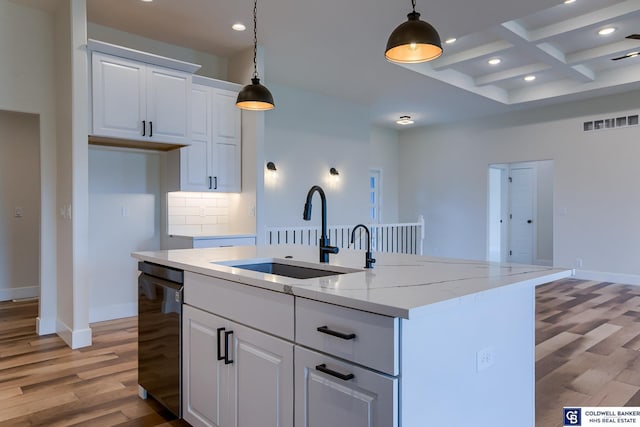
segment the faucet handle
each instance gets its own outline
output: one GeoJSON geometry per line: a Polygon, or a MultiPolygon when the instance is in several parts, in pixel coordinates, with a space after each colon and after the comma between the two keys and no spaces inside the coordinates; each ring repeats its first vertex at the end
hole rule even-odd
{"type": "Polygon", "coordinates": [[[322,246],[321,249],[324,252],[328,253],[335,254],[339,253],[339,249],[338,247],[330,246],[326,245],[328,246],[322,246]]]}
{"type": "Polygon", "coordinates": [[[365,268],[373,268],[373,265],[376,261],[376,259],[372,257],[372,253],[370,252],[366,252],[366,256],[365,259],[366,263],[365,268]]]}

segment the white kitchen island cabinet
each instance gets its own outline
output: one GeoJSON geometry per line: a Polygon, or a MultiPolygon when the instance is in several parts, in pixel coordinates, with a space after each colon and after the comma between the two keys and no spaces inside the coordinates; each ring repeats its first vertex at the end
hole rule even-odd
{"type": "MultiPolygon", "coordinates": [[[[396,254],[375,254],[378,260],[374,269],[361,270],[364,252],[345,250],[334,256],[329,265],[317,264],[317,249],[288,246],[258,246],[135,253],[135,258],[185,270],[185,303],[239,325],[284,344],[281,349],[292,348],[295,364],[277,392],[279,396],[290,396],[296,407],[292,417],[280,418],[288,423],[291,418],[296,427],[410,427],[450,426],[535,427],[535,367],[534,328],[535,286],[570,276],[572,271],[547,267],[435,258],[396,254]],[[329,270],[333,275],[300,279],[245,269],[242,264],[275,263],[310,269],[329,270]]],[[[263,365],[268,379],[253,382],[266,390],[274,382],[276,368],[288,370],[283,351],[270,349],[259,342],[245,347],[255,360],[254,366],[263,365]]],[[[184,376],[184,386],[193,394],[189,375],[184,376]]],[[[241,355],[242,337],[238,335],[236,355],[241,355]]],[[[237,427],[253,427],[243,422],[240,411],[237,427]]],[[[273,405],[261,402],[261,407],[273,409],[273,405]]],[[[239,402],[245,399],[241,393],[235,393],[239,402]]],[[[249,412],[252,407],[236,403],[249,412]]]]}
{"type": "Polygon", "coordinates": [[[194,427],[254,426],[275,427],[293,427],[293,344],[195,308],[185,306],[183,314],[183,418],[194,427]]]}

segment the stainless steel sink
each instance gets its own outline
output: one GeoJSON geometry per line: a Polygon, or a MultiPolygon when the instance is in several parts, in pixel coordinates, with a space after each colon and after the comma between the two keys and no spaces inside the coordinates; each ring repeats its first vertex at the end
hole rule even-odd
{"type": "Polygon", "coordinates": [[[306,279],[338,275],[356,272],[360,272],[360,270],[336,266],[326,266],[298,261],[289,259],[257,259],[255,260],[242,260],[218,262],[215,264],[220,264],[235,268],[270,274],[299,279],[306,279]]]}

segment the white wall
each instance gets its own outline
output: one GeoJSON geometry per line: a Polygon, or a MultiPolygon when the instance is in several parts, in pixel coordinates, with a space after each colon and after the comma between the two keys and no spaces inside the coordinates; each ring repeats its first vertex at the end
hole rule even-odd
{"type": "Polygon", "coordinates": [[[39,121],[36,115],[0,111],[0,301],[38,296],[40,291],[39,280],[40,266],[38,262],[40,247],[40,192],[39,121]],[[19,208],[23,211],[20,217],[15,216],[15,208],[19,208]]]}
{"type": "Polygon", "coordinates": [[[369,141],[370,136],[368,112],[366,108],[358,105],[287,87],[269,84],[269,88],[275,99],[276,109],[265,113],[265,162],[261,167],[265,172],[266,162],[273,161],[278,169],[276,181],[265,175],[265,214],[264,225],[272,226],[320,225],[320,196],[314,195],[312,219],[309,223],[301,219],[307,192],[314,185],[320,185],[325,191],[327,199],[328,224],[333,225],[355,224],[368,221],[368,207],[369,141]],[[339,182],[333,184],[328,171],[333,166],[340,172],[339,182]]]}
{"type": "Polygon", "coordinates": [[[581,274],[601,278],[605,277],[592,272],[609,273],[606,279],[640,284],[640,264],[636,261],[640,249],[640,228],[637,223],[640,202],[637,193],[640,171],[636,165],[640,150],[638,126],[611,130],[584,132],[582,124],[587,119],[617,117],[617,112],[639,112],[640,91],[601,98],[462,123],[416,129],[403,132],[400,137],[400,219],[409,221],[422,212],[426,219],[425,253],[462,258],[483,259],[486,251],[487,169],[488,164],[538,160],[554,160],[554,265],[574,268],[577,258],[584,260],[581,274]]]}
{"type": "MultiPolygon", "coordinates": [[[[41,242],[40,273],[41,296],[37,329],[39,333],[44,334],[55,332],[56,308],[56,212],[56,142],[54,60],[54,38],[55,22],[53,16],[45,12],[12,3],[7,0],[0,0],[0,55],[3,59],[0,63],[0,109],[33,113],[39,116],[40,170],[40,190],[42,215],[40,221],[41,242]]],[[[34,255],[34,263],[39,258],[34,255]]]]}
{"type": "Polygon", "coordinates": [[[86,47],[86,0],[66,0],[59,2],[55,15],[55,63],[56,109],[57,209],[64,215],[58,215],[57,232],[57,309],[56,332],[72,349],[91,345],[91,330],[89,326],[88,215],[88,95],[88,64],[86,47]]]}
{"type": "Polygon", "coordinates": [[[89,150],[89,254],[90,284],[90,322],[106,320],[137,315],[137,261],[129,255],[134,251],[160,249],[160,154],[153,152],[108,148],[91,146],[89,150]]]}
{"type": "Polygon", "coordinates": [[[553,262],[553,214],[554,210],[553,201],[553,191],[554,165],[553,161],[548,160],[535,162],[536,168],[537,207],[536,244],[536,252],[534,255],[536,263],[541,264],[547,264],[551,265],[553,262]]]}
{"type": "Polygon", "coordinates": [[[133,49],[187,62],[198,64],[202,66],[195,74],[223,80],[227,80],[227,70],[228,62],[226,58],[219,57],[201,52],[185,47],[177,46],[107,27],[92,23],[89,23],[87,28],[88,38],[109,43],[127,47],[133,49]]]}
{"type": "MultiPolygon", "coordinates": [[[[398,223],[398,200],[399,132],[395,130],[372,126],[370,133],[370,167],[374,169],[379,169],[383,172],[381,176],[382,182],[381,194],[382,208],[382,222],[387,223],[398,223]]],[[[415,222],[418,217],[411,219],[411,222],[415,222]]]]}

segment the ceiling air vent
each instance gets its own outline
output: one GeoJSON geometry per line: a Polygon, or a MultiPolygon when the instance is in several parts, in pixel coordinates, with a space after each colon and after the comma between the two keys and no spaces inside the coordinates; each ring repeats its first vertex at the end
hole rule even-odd
{"type": "Polygon", "coordinates": [[[624,116],[620,116],[615,118],[611,118],[601,119],[591,121],[587,121],[583,123],[583,131],[590,131],[608,129],[621,128],[631,126],[637,126],[639,123],[639,116],[637,113],[632,115],[624,116]]]}

